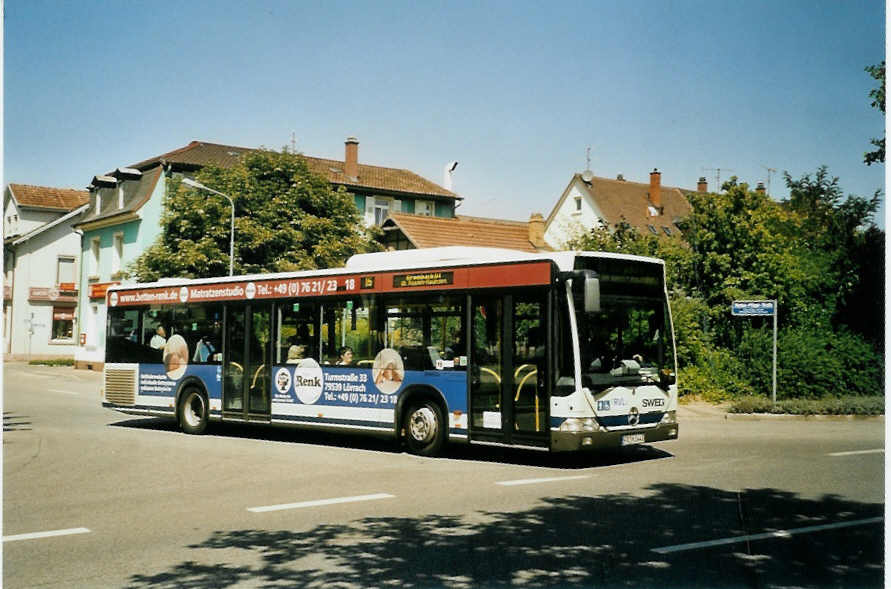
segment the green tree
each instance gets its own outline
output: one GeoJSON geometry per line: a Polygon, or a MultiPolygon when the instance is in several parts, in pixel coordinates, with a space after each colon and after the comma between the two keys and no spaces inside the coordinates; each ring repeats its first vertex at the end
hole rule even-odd
{"type": "Polygon", "coordinates": [[[832,280],[831,288],[837,303],[834,316],[836,325],[846,325],[877,343],[883,339],[883,309],[882,284],[884,272],[884,233],[875,226],[873,219],[881,201],[881,191],[877,191],[870,199],[854,195],[844,196],[837,177],[831,177],[826,167],[822,165],[813,176],[806,174],[796,181],[785,171],[784,176],[791,195],[785,204],[801,218],[801,229],[807,249],[811,256],[825,261],[827,274],[832,280]]]}
{"type": "MultiPolygon", "coordinates": [[[[327,180],[311,173],[301,155],[264,150],[247,153],[238,165],[231,168],[205,167],[195,177],[200,183],[233,197],[235,208],[235,245],[234,266],[236,274],[287,271],[340,266],[351,254],[378,249],[370,234],[361,225],[358,211],[351,196],[342,187],[335,190],[327,180]]],[[[151,281],[163,277],[205,277],[227,275],[229,265],[230,205],[224,198],[188,187],[175,178],[169,181],[161,221],[161,236],[129,268],[139,281],[151,281]]]]}
{"type": "MultiPolygon", "coordinates": [[[[871,106],[879,109],[884,115],[885,111],[885,61],[883,60],[880,64],[869,66],[864,69],[879,83],[878,86],[870,91],[869,95],[872,100],[871,106]]],[[[874,138],[870,142],[876,149],[870,152],[864,153],[864,162],[868,165],[878,162],[884,163],[885,159],[885,136],[880,139],[874,138]]]]}

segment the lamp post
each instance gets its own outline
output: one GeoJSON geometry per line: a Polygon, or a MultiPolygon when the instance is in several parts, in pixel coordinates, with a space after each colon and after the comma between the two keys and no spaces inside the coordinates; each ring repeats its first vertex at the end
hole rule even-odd
{"type": "Polygon", "coordinates": [[[183,177],[182,182],[185,184],[194,188],[203,190],[223,197],[227,199],[231,207],[230,234],[230,243],[229,254],[230,258],[229,265],[229,275],[233,276],[234,250],[234,230],[235,210],[233,198],[223,193],[210,188],[198,182],[187,177],[183,177]]]}

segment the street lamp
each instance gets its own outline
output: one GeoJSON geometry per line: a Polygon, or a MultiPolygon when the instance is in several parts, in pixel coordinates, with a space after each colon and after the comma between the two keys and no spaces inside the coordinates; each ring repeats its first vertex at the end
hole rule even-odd
{"type": "Polygon", "coordinates": [[[204,190],[223,197],[229,201],[231,208],[230,235],[230,243],[229,254],[230,258],[229,265],[229,275],[233,276],[234,248],[234,230],[235,210],[233,198],[223,193],[210,188],[198,182],[187,177],[183,177],[182,182],[185,184],[194,188],[204,190]]]}

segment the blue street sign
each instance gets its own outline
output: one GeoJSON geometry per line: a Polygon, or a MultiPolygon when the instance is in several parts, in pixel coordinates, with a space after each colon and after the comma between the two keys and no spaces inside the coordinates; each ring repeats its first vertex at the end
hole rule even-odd
{"type": "Polygon", "coordinates": [[[732,315],[737,316],[771,316],[775,314],[776,301],[770,300],[758,300],[756,301],[733,301],[731,309],[732,315]]]}

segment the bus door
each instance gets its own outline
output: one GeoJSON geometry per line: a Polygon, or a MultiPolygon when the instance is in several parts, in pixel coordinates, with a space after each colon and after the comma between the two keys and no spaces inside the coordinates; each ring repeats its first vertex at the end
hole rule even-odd
{"type": "Polygon", "coordinates": [[[549,442],[548,395],[546,388],[548,367],[545,347],[549,313],[546,291],[539,294],[520,294],[473,296],[471,316],[471,388],[470,392],[471,440],[485,441],[524,446],[547,447],[549,442]]]}
{"type": "Polygon", "coordinates": [[[253,303],[246,305],[228,305],[226,309],[223,393],[223,418],[268,421],[271,409],[270,388],[271,365],[270,361],[272,325],[272,303],[253,303]]]}

